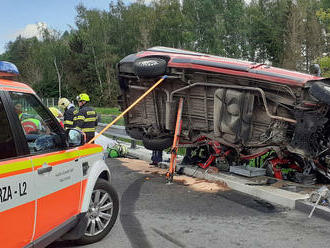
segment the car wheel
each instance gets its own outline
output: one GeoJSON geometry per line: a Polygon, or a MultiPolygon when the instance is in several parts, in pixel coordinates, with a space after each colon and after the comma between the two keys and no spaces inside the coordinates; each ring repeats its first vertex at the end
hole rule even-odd
{"type": "Polygon", "coordinates": [[[326,84],[322,82],[316,82],[312,84],[309,90],[309,93],[315,98],[320,101],[325,103],[330,104],[330,85],[326,84]]]}
{"type": "Polygon", "coordinates": [[[162,137],[153,137],[151,138],[147,136],[144,136],[142,140],[145,148],[151,150],[164,150],[172,146],[173,142],[173,137],[168,136],[162,137]]]}
{"type": "Polygon", "coordinates": [[[136,75],[140,77],[145,77],[150,78],[160,76],[165,74],[167,63],[164,59],[151,57],[153,58],[140,58],[135,61],[134,66],[134,70],[136,75]]]}
{"type": "Polygon", "coordinates": [[[93,190],[89,207],[87,214],[88,222],[86,230],[84,234],[81,238],[76,241],[76,243],[81,244],[88,244],[96,242],[100,240],[106,236],[110,231],[114,225],[118,215],[119,209],[119,201],[118,196],[115,190],[110,183],[102,179],[98,179],[93,190]]]}

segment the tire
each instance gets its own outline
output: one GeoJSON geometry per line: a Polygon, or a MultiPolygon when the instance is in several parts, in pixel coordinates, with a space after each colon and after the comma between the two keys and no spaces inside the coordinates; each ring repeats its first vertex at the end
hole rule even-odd
{"type": "Polygon", "coordinates": [[[119,209],[119,201],[118,196],[115,190],[111,184],[105,180],[101,179],[98,179],[94,187],[91,198],[91,203],[87,215],[89,219],[88,224],[86,230],[84,234],[80,239],[76,240],[76,244],[89,244],[94,243],[104,238],[110,231],[114,225],[116,221],[118,215],[119,209]],[[98,192],[100,194],[98,198],[100,200],[96,200],[98,192]],[[101,223],[105,226],[101,226],[97,223],[101,223]],[[112,207],[108,205],[112,203],[112,207]],[[103,211],[100,207],[104,207],[103,211]],[[92,228],[94,225],[94,231],[92,228]],[[102,199],[105,197],[105,200],[102,199]]]}
{"type": "Polygon", "coordinates": [[[330,85],[326,84],[322,82],[316,82],[312,84],[309,90],[309,93],[315,98],[320,101],[325,103],[330,104],[330,85]]]}
{"type": "Polygon", "coordinates": [[[172,146],[173,142],[173,137],[165,136],[167,137],[157,138],[149,138],[148,136],[144,136],[142,140],[145,148],[151,150],[164,150],[172,146]]]}
{"type": "Polygon", "coordinates": [[[147,58],[141,58],[137,59],[134,63],[134,70],[136,75],[140,77],[150,78],[155,77],[157,77],[165,74],[167,63],[164,59],[151,57],[147,58]]]}

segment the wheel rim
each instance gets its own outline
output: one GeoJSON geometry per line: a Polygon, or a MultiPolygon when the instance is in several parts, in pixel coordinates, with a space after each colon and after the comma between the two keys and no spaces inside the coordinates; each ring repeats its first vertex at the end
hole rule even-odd
{"type": "Polygon", "coordinates": [[[94,236],[100,234],[108,225],[109,224],[113,214],[113,201],[110,195],[105,191],[101,189],[95,189],[92,193],[91,200],[88,211],[87,215],[88,217],[88,221],[87,228],[85,234],[87,236],[94,236]]]}

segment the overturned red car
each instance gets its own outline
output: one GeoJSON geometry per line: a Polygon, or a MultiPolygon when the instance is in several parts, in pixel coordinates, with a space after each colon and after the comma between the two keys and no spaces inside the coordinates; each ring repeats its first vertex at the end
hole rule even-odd
{"type": "Polygon", "coordinates": [[[302,181],[305,176],[330,179],[330,111],[330,79],[277,68],[267,65],[165,47],[155,47],[130,55],[121,60],[118,65],[118,75],[122,96],[120,103],[124,110],[163,75],[167,75],[167,79],[130,112],[125,118],[126,131],[132,137],[143,141],[146,148],[154,150],[164,150],[172,145],[179,98],[184,98],[183,122],[180,145],[184,147],[200,147],[206,144],[210,149],[210,153],[215,157],[214,164],[234,166],[262,156],[262,162],[259,166],[266,168],[266,174],[280,178],[289,177],[296,181],[302,181]]]}

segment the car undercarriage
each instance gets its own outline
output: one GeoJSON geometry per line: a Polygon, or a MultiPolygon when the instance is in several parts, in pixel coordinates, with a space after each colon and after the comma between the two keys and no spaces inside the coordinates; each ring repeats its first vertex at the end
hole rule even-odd
{"type": "Polygon", "coordinates": [[[125,118],[126,131],[133,138],[142,140],[145,147],[152,150],[164,150],[172,145],[179,99],[183,97],[182,132],[180,138],[180,146],[196,148],[207,144],[215,157],[214,164],[225,163],[229,166],[240,164],[267,154],[261,166],[265,168],[268,175],[283,178],[290,178],[299,182],[301,175],[323,175],[323,178],[330,179],[330,146],[329,142],[330,128],[329,116],[330,92],[330,80],[250,62],[239,61],[181,50],[156,47],[143,52],[127,56],[118,65],[119,82],[122,94],[120,103],[123,110],[130,105],[163,75],[167,75],[167,79],[130,112],[125,118]],[[287,169],[285,173],[276,173],[283,168],[287,169]]]}

